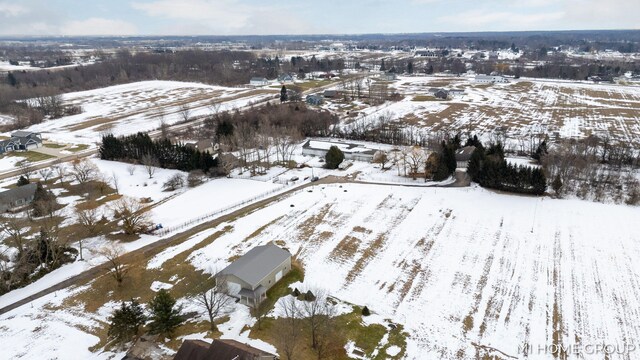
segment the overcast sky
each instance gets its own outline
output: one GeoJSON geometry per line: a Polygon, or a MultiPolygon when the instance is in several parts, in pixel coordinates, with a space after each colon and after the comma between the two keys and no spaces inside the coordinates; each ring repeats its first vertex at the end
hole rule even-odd
{"type": "Polygon", "coordinates": [[[322,1],[284,0],[67,0],[0,0],[0,35],[204,35],[331,34],[447,32],[486,31],[612,29],[640,29],[640,0],[377,0],[326,0],[322,1]]]}

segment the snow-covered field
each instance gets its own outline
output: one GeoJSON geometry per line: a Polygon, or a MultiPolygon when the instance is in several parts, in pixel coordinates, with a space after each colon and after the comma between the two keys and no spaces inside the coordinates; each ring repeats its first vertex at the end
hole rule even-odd
{"type": "MultiPolygon", "coordinates": [[[[445,359],[476,358],[473,343],[492,347],[512,356],[519,356],[518,347],[526,343],[536,346],[555,345],[620,344],[640,337],[640,325],[637,321],[640,305],[638,276],[640,268],[634,260],[640,253],[639,239],[634,229],[640,210],[632,207],[607,205],[571,200],[557,200],[495,194],[481,189],[424,189],[366,185],[335,185],[315,188],[233,222],[234,229],[190,256],[192,263],[204,271],[224,267],[231,256],[242,254],[257,245],[276,240],[283,241],[305,266],[305,286],[327,288],[332,295],[349,302],[367,306],[373,311],[404,325],[409,335],[408,359],[441,358],[445,359]]],[[[553,354],[541,355],[536,358],[551,359],[553,354]]]]}
{"type": "MultiPolygon", "coordinates": [[[[532,134],[547,134],[552,137],[582,138],[591,134],[600,135],[608,134],[614,140],[627,142],[640,147],[640,86],[629,86],[609,84],[594,84],[585,82],[549,81],[530,79],[513,80],[508,84],[487,85],[474,83],[472,77],[401,77],[389,86],[403,96],[403,100],[370,107],[356,104],[356,108],[347,107],[351,114],[358,112],[359,118],[366,117],[367,121],[374,121],[379,115],[388,114],[395,120],[402,120],[405,126],[412,126],[419,131],[435,131],[442,130],[466,132],[489,135],[499,130],[513,137],[528,137],[532,134]],[[464,94],[445,101],[432,99],[427,91],[432,87],[440,87],[464,90],[464,94]]],[[[329,103],[323,107],[340,111],[340,106],[329,103]]],[[[342,125],[348,128],[353,118],[342,125]]]]}
{"type": "Polygon", "coordinates": [[[48,121],[29,127],[28,130],[41,132],[44,138],[53,141],[65,143],[78,143],[94,145],[104,133],[112,133],[116,135],[122,135],[148,131],[159,128],[162,118],[168,125],[182,120],[181,107],[185,103],[189,108],[191,117],[207,114],[213,111],[210,106],[214,100],[219,106],[218,110],[223,111],[243,107],[255,102],[271,97],[278,89],[258,90],[243,88],[232,88],[191,83],[168,81],[145,81],[87,91],[63,94],[65,104],[81,106],[84,113],[48,121]]]}
{"type": "MultiPolygon", "coordinates": [[[[305,280],[299,287],[326,288],[332,296],[347,302],[367,306],[380,318],[403,324],[408,334],[407,359],[476,359],[475,344],[492,347],[519,359],[518,347],[527,344],[535,346],[583,346],[591,344],[623,344],[640,337],[640,300],[639,265],[635,260],[640,254],[640,242],[635,228],[640,212],[639,208],[569,200],[503,195],[477,188],[452,189],[350,184],[331,184],[305,189],[279,202],[228,223],[193,236],[185,244],[170,248],[149,261],[148,268],[158,269],[166,259],[187,250],[189,262],[201,271],[212,272],[228,264],[231,257],[242,254],[257,245],[272,241],[283,242],[304,266],[305,280]],[[190,253],[188,249],[197,245],[222,226],[228,229],[213,242],[190,253]]],[[[0,342],[10,344],[3,353],[10,357],[36,358],[50,353],[65,359],[70,345],[79,342],[78,356],[85,358],[105,358],[111,353],[91,354],[85,349],[98,341],[95,336],[78,331],[84,327],[99,326],[106,314],[68,315],[69,310],[44,310],[49,302],[59,303],[72,289],[34,301],[34,309],[26,306],[0,316],[0,342]]],[[[248,339],[252,334],[238,330],[255,320],[238,308],[229,321],[219,327],[231,338],[248,339]]],[[[553,354],[539,354],[534,358],[553,359],[553,354]]],[[[599,359],[603,356],[583,354],[585,359],[599,359]]],[[[609,359],[625,358],[614,353],[609,359]]]]}

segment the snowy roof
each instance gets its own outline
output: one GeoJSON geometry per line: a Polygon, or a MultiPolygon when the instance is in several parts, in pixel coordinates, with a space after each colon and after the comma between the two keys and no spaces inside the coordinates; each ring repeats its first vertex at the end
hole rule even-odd
{"type": "Polygon", "coordinates": [[[308,140],[303,146],[304,148],[308,148],[328,151],[331,146],[335,146],[339,148],[343,153],[363,153],[374,154],[376,150],[374,149],[368,148],[362,145],[350,143],[338,142],[324,141],[312,140],[308,140]]]}
{"type": "Polygon", "coordinates": [[[277,267],[292,256],[289,252],[273,244],[266,244],[268,245],[257,246],[252,249],[218,273],[218,275],[233,275],[244,281],[254,287],[277,267]]]}

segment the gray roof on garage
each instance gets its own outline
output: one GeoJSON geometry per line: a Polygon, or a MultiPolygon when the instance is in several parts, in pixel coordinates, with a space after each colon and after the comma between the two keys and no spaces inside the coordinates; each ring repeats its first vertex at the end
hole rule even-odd
{"type": "Polygon", "coordinates": [[[281,264],[292,256],[289,252],[271,243],[269,244],[255,247],[249,251],[244,255],[237,259],[224,269],[217,274],[219,275],[233,275],[244,281],[254,287],[281,264]]]}

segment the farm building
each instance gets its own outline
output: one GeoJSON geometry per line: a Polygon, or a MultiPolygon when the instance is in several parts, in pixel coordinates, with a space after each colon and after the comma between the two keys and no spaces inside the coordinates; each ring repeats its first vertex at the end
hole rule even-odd
{"type": "Polygon", "coordinates": [[[509,80],[503,76],[497,75],[476,75],[475,80],[473,80],[477,83],[509,83],[509,80]]]}
{"type": "Polygon", "coordinates": [[[32,183],[8,190],[0,193],[0,212],[3,213],[9,211],[15,211],[20,209],[30,204],[34,199],[35,194],[37,186],[36,184],[32,183]]]}
{"type": "Polygon", "coordinates": [[[256,306],[266,298],[266,292],[287,273],[291,270],[291,254],[287,251],[271,243],[269,244],[255,247],[239,258],[234,261],[228,266],[216,275],[216,281],[221,281],[226,282],[230,295],[240,298],[240,303],[253,307],[256,306]]]}
{"type": "Polygon", "coordinates": [[[274,355],[251,346],[231,339],[214,339],[211,344],[201,340],[185,340],[174,357],[173,360],[246,360],[274,360],[278,358],[274,355]]]}
{"type": "Polygon", "coordinates": [[[269,84],[269,82],[266,78],[260,77],[253,77],[252,79],[251,77],[250,84],[252,86],[264,86],[269,84]]]}
{"type": "Polygon", "coordinates": [[[342,142],[315,140],[308,140],[303,146],[302,153],[304,155],[324,157],[331,146],[337,146],[343,153],[346,160],[351,160],[371,162],[376,151],[376,149],[368,148],[362,145],[342,142]]]}
{"type": "Polygon", "coordinates": [[[455,156],[456,161],[457,165],[457,168],[466,169],[468,166],[469,160],[471,159],[471,155],[472,155],[476,148],[475,146],[466,146],[456,151],[455,156]]]}
{"type": "Polygon", "coordinates": [[[341,92],[337,90],[325,90],[323,93],[323,97],[326,98],[337,98],[341,96],[341,92]]]}

